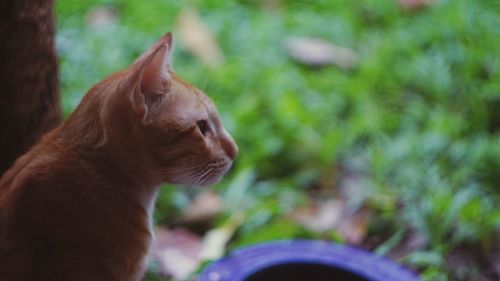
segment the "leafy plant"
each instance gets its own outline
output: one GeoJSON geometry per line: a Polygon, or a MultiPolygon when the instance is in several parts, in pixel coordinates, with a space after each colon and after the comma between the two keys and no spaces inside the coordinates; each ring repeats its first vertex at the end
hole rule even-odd
{"type": "MultiPolygon", "coordinates": [[[[294,224],[287,215],[294,208],[308,201],[317,189],[333,196],[345,179],[344,170],[356,171],[368,184],[361,204],[374,210],[378,216],[370,227],[370,235],[392,238],[385,253],[405,238],[382,233],[403,233],[400,229],[412,229],[427,242],[424,247],[402,258],[402,262],[421,271],[424,280],[466,280],[445,258],[462,244],[473,244],[487,252],[496,242],[500,229],[499,179],[500,165],[500,139],[498,105],[500,98],[500,37],[498,5],[492,1],[439,1],[420,11],[407,11],[397,6],[396,1],[281,1],[278,8],[266,7],[267,1],[211,1],[188,1],[200,11],[202,19],[214,32],[226,61],[218,68],[207,67],[178,43],[175,55],[176,71],[207,92],[215,101],[228,128],[237,140],[241,152],[231,174],[217,187],[226,203],[226,210],[217,221],[221,224],[234,209],[235,202],[246,218],[229,247],[273,239],[303,237],[324,238],[324,234],[313,233],[294,224]],[[315,69],[295,63],[288,57],[283,46],[285,39],[293,36],[318,37],[352,49],[358,54],[359,64],[351,70],[332,67],[315,69]]],[[[180,1],[151,0],[146,2],[118,0],[68,0],[56,2],[59,25],[57,41],[61,59],[64,111],[69,114],[90,86],[112,72],[126,66],[149,44],[167,30],[175,31],[176,17],[185,4],[180,1]],[[103,7],[114,12],[109,24],[95,28],[88,14],[103,7]]],[[[156,218],[163,222],[189,204],[190,193],[167,186],[161,193],[156,218]]]]}

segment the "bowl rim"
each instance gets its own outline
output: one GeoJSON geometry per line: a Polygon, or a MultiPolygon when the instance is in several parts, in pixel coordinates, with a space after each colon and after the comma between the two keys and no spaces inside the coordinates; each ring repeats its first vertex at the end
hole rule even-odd
{"type": "Polygon", "coordinates": [[[322,240],[276,240],[248,246],[233,251],[227,256],[209,265],[202,273],[198,281],[243,281],[250,276],[264,269],[274,266],[293,263],[316,264],[331,266],[350,272],[371,281],[416,281],[420,280],[416,275],[398,264],[386,258],[355,247],[322,240]]]}

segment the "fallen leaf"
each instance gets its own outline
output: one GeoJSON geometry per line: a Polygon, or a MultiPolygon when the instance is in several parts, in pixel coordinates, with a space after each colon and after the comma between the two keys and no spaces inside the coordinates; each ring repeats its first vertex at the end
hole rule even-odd
{"type": "Polygon", "coordinates": [[[208,221],[214,218],[218,214],[222,211],[223,206],[223,202],[219,194],[213,191],[206,191],[197,195],[193,201],[183,213],[180,220],[183,223],[198,223],[208,221]]]}
{"type": "Polygon", "coordinates": [[[86,17],[86,21],[89,26],[93,28],[100,28],[104,26],[110,25],[112,23],[116,21],[118,14],[116,10],[116,9],[109,7],[98,7],[92,9],[87,13],[86,17]]]}
{"type": "Polygon", "coordinates": [[[325,232],[334,229],[339,226],[341,220],[344,206],[343,202],[339,200],[329,200],[327,201],[296,209],[291,214],[293,219],[298,223],[306,228],[315,232],[325,232]]]}
{"type": "Polygon", "coordinates": [[[347,243],[355,245],[359,245],[365,239],[368,226],[368,222],[372,212],[365,208],[363,208],[353,213],[351,209],[345,204],[345,201],[337,199],[338,200],[329,200],[322,202],[316,202],[309,206],[296,209],[291,213],[291,217],[299,224],[312,231],[321,233],[333,230],[336,230],[347,243]]]}
{"type": "Polygon", "coordinates": [[[291,57],[300,62],[307,65],[314,66],[336,65],[337,66],[344,69],[350,69],[354,68],[358,60],[358,56],[356,52],[348,48],[338,46],[325,40],[317,38],[309,38],[296,37],[292,38],[288,38],[285,42],[285,48],[287,52],[291,57]]]}
{"type": "Polygon", "coordinates": [[[283,5],[281,0],[262,0],[261,3],[262,6],[264,10],[275,11],[279,10],[282,8],[282,4],[283,5]]]}
{"type": "Polygon", "coordinates": [[[211,230],[206,233],[203,240],[203,248],[200,255],[202,260],[215,260],[220,258],[224,255],[226,246],[229,241],[232,237],[239,226],[243,223],[244,217],[242,214],[237,213],[230,217],[229,220],[220,227],[211,230]]]}
{"type": "Polygon", "coordinates": [[[348,244],[355,245],[360,245],[366,237],[368,225],[369,218],[371,217],[371,212],[367,209],[362,209],[356,213],[351,217],[344,217],[342,222],[338,229],[339,233],[348,244]]]}
{"type": "Polygon", "coordinates": [[[197,10],[191,7],[187,7],[181,11],[177,19],[177,25],[179,32],[179,40],[186,50],[187,50],[202,60],[202,62],[211,67],[215,67],[223,63],[224,58],[223,54],[218,45],[214,35],[210,29],[202,22],[197,10]]]}
{"type": "Polygon", "coordinates": [[[167,276],[171,276],[174,280],[184,280],[187,278],[197,269],[201,262],[202,238],[184,229],[168,229],[160,227],[156,231],[156,238],[154,246],[154,258],[158,261],[160,274],[167,276]]]}
{"type": "Polygon", "coordinates": [[[486,281],[498,281],[500,276],[495,270],[495,266],[499,265],[494,263],[499,261],[494,261],[495,253],[494,248],[491,256],[481,251],[480,247],[472,245],[460,245],[454,248],[447,254],[445,258],[448,268],[454,268],[454,276],[453,280],[463,280],[486,281]]]}
{"type": "Polygon", "coordinates": [[[397,0],[397,2],[403,9],[410,10],[419,10],[425,8],[429,6],[435,2],[434,0],[397,0]]]}
{"type": "Polygon", "coordinates": [[[494,251],[494,252],[490,257],[490,262],[492,270],[497,277],[500,278],[500,245],[496,247],[498,249],[494,251]]]}

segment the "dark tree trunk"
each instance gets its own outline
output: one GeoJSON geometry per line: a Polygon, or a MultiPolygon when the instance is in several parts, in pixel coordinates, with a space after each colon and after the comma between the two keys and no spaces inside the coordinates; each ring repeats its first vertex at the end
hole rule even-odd
{"type": "Polygon", "coordinates": [[[31,145],[39,139],[41,135],[60,124],[61,114],[59,103],[58,66],[54,39],[55,31],[54,0],[0,0],[0,176],[12,165],[16,158],[28,150],[31,145]]]}

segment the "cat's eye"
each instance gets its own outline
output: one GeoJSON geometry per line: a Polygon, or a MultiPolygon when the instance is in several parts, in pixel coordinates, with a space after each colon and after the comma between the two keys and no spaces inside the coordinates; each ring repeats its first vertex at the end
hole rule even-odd
{"type": "Polygon", "coordinates": [[[200,120],[198,121],[197,122],[197,126],[202,135],[204,136],[209,132],[210,128],[208,123],[207,120],[200,120]]]}

